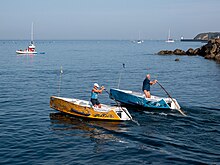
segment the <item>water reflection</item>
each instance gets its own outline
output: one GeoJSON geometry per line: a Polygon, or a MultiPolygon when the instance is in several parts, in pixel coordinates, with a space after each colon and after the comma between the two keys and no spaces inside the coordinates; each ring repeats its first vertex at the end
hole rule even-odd
{"type": "Polygon", "coordinates": [[[25,57],[23,56],[29,57],[33,57],[37,54],[33,54],[29,53],[30,54],[17,54],[17,57],[25,57]]]}
{"type": "Polygon", "coordinates": [[[79,136],[79,138],[85,137],[90,138],[91,142],[95,142],[95,147],[94,145],[96,151],[100,151],[98,150],[100,144],[104,144],[110,141],[118,142],[123,143],[124,141],[120,138],[122,137],[117,137],[112,134],[116,134],[120,132],[127,132],[126,124],[125,122],[109,121],[90,120],[86,119],[78,118],[61,113],[50,113],[51,124],[51,129],[56,132],[60,133],[60,131],[65,134],[65,136],[70,134],[72,136],[79,136]]]}
{"type": "Polygon", "coordinates": [[[17,54],[17,59],[19,60],[16,60],[20,63],[23,63],[25,66],[28,65],[34,66],[34,64],[36,57],[35,58],[36,54],[17,54]]]}

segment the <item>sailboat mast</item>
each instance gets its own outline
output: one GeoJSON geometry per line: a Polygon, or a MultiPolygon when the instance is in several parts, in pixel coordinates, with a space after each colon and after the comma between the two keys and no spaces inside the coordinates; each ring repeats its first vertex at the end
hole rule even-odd
{"type": "Polygon", "coordinates": [[[32,21],[31,34],[31,42],[33,45],[33,41],[34,35],[33,37],[34,33],[33,35],[34,28],[33,26],[34,26],[32,21]]]}
{"type": "Polygon", "coordinates": [[[172,38],[171,37],[170,34],[170,30],[169,28],[168,39],[172,38]]]}

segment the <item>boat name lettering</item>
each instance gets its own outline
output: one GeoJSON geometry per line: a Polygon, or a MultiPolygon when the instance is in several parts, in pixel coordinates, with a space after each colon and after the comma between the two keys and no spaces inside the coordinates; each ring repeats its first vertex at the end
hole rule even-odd
{"type": "Polygon", "coordinates": [[[113,115],[110,114],[110,115],[106,113],[101,113],[103,114],[94,114],[94,117],[98,117],[109,118],[114,118],[113,115]]]}

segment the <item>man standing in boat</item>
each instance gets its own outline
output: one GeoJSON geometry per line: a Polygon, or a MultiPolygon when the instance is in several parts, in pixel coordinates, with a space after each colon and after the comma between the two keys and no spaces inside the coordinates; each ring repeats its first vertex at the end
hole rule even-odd
{"type": "Polygon", "coordinates": [[[101,108],[101,105],[99,101],[98,100],[98,95],[100,92],[101,94],[104,89],[105,89],[103,85],[100,90],[99,88],[98,90],[99,86],[97,83],[94,83],[94,86],[91,92],[91,101],[94,107],[95,107],[99,106],[97,107],[101,108]]]}
{"type": "Polygon", "coordinates": [[[150,85],[153,85],[157,83],[157,80],[151,81],[150,80],[150,74],[147,74],[145,80],[143,82],[142,90],[144,93],[146,98],[151,98],[150,89],[150,85]]]}

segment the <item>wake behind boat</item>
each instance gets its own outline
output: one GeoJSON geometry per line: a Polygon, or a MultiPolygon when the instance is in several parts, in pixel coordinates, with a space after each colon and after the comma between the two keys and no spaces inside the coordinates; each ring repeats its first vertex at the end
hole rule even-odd
{"type": "Polygon", "coordinates": [[[128,90],[124,90],[111,88],[110,91],[110,98],[111,98],[124,104],[141,107],[145,108],[160,109],[165,109],[169,110],[170,109],[180,109],[180,107],[176,100],[172,98],[164,98],[155,96],[151,96],[151,98],[146,98],[144,94],[142,93],[135,92],[128,90]]]}
{"type": "Polygon", "coordinates": [[[111,106],[103,104],[101,104],[101,108],[96,107],[98,108],[92,106],[91,102],[88,101],[71,98],[67,98],[52,96],[50,99],[50,107],[57,110],[61,112],[80,117],[94,119],[104,120],[117,121],[121,121],[132,120],[132,118],[130,114],[127,110],[126,108],[122,107],[111,106]]]}

